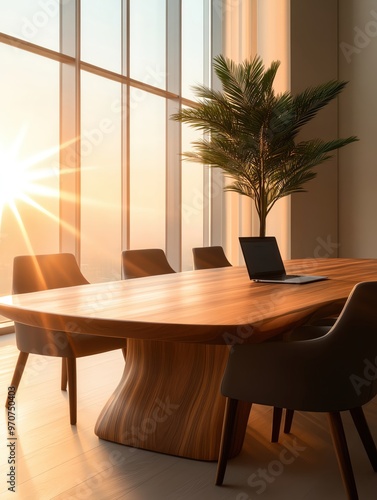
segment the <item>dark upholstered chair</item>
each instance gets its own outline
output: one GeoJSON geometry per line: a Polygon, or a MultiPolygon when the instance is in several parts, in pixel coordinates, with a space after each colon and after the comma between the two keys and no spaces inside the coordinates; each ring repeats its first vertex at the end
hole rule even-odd
{"type": "Polygon", "coordinates": [[[377,450],[361,408],[377,394],[377,376],[365,376],[368,367],[373,366],[373,373],[376,373],[377,345],[377,282],[363,282],[355,286],[335,324],[330,328],[327,334],[312,339],[313,332],[309,333],[309,340],[293,342],[268,342],[252,345],[235,345],[230,353],[221,388],[222,394],[227,397],[226,410],[216,480],[216,484],[222,485],[234,429],[235,415],[239,401],[312,412],[327,412],[329,420],[331,433],[342,477],[349,499],[357,499],[358,495],[342,422],[340,412],[349,410],[373,468],[377,472],[377,450]]]}
{"type": "Polygon", "coordinates": [[[123,279],[129,279],[157,275],[175,273],[174,269],[170,265],[164,251],[161,249],[139,249],[135,250],[126,250],[122,252],[122,275],[123,279]]]}
{"type": "Polygon", "coordinates": [[[192,249],[193,255],[194,270],[207,269],[214,268],[227,267],[231,266],[231,264],[226,257],[223,248],[220,246],[213,246],[209,247],[198,247],[192,249]]]}
{"type": "MultiPolygon", "coordinates": [[[[29,354],[62,357],[62,363],[61,390],[67,390],[67,381],[68,385],[70,416],[70,422],[73,426],[77,420],[77,395],[76,372],[76,358],[119,349],[124,349],[126,345],[126,339],[96,336],[83,333],[78,334],[59,331],[52,331],[23,324],[15,323],[16,344],[20,352],[11,384],[17,391],[29,354]]],[[[89,283],[82,274],[73,255],[68,253],[18,256],[14,259],[13,272],[13,293],[16,294],[87,284],[89,283]]]]}

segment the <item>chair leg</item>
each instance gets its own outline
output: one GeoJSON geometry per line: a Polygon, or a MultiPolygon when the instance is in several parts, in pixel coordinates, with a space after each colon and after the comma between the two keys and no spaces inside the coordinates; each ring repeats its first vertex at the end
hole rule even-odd
{"type": "Polygon", "coordinates": [[[372,436],[369,428],[362,408],[360,407],[349,410],[357,430],[361,439],[370,461],[374,471],[377,472],[377,449],[372,436]]]}
{"type": "Polygon", "coordinates": [[[351,462],[341,417],[340,412],[330,412],[328,414],[331,433],[334,446],[342,478],[347,494],[347,498],[350,500],[358,500],[358,494],[351,462]]]}
{"type": "Polygon", "coordinates": [[[238,400],[227,398],[226,403],[223,426],[220,447],[217,471],[216,478],[216,485],[222,485],[225,473],[228,458],[234,432],[235,423],[238,404],[238,400]]]}
{"type": "Polygon", "coordinates": [[[66,391],[67,389],[68,378],[67,371],[67,358],[62,358],[62,362],[61,381],[61,389],[62,391],[66,391]]]}
{"type": "Polygon", "coordinates": [[[285,419],[284,428],[284,433],[288,434],[291,432],[291,428],[294,414],[294,410],[292,410],[286,409],[285,419]]]}
{"type": "Polygon", "coordinates": [[[281,422],[282,416],[282,408],[274,407],[273,414],[272,434],[271,438],[271,442],[278,442],[280,431],[281,422]]]}
{"type": "Polygon", "coordinates": [[[69,406],[70,416],[70,424],[75,425],[77,421],[77,389],[76,366],[76,358],[67,358],[68,385],[69,406]]]}
{"type": "MultiPolygon", "coordinates": [[[[15,394],[17,390],[22,376],[24,371],[25,366],[29,356],[29,353],[21,352],[20,351],[18,358],[12,379],[11,384],[11,386],[15,388],[15,394]]],[[[8,397],[7,397],[5,406],[8,407],[8,397]]]]}

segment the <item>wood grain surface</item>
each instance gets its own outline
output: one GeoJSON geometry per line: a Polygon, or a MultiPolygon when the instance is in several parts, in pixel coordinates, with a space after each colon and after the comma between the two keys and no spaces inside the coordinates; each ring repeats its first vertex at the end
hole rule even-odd
{"type": "MultiPolygon", "coordinates": [[[[217,460],[225,400],[220,394],[219,388],[230,345],[234,343],[248,343],[266,341],[312,318],[339,312],[356,282],[377,279],[377,259],[303,259],[286,262],[287,271],[291,273],[327,275],[329,280],[301,285],[251,283],[244,267],[233,267],[196,271],[74,287],[0,298],[0,314],[18,322],[77,333],[81,332],[128,338],[125,370],[121,381],[99,417],[95,431],[100,438],[146,449],[202,460],[217,460]]],[[[239,433],[232,454],[237,454],[241,449],[247,423],[248,407],[240,415],[239,433]]]]}
{"type": "Polygon", "coordinates": [[[141,339],[224,344],[228,343],[228,336],[244,334],[246,342],[263,341],[294,325],[304,321],[323,307],[339,310],[356,282],[377,279],[377,261],[372,259],[303,259],[286,263],[289,272],[328,275],[330,280],[301,285],[251,283],[244,267],[235,267],[185,272],[137,279],[87,285],[0,298],[0,314],[22,323],[45,326],[52,329],[141,339]]]}

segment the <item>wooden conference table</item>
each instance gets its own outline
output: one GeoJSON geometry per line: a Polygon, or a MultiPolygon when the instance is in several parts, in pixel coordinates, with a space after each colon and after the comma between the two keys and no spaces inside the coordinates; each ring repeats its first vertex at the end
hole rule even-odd
{"type": "MultiPolygon", "coordinates": [[[[127,445],[164,453],[203,460],[217,460],[225,400],[221,395],[219,388],[231,344],[260,342],[270,340],[311,319],[340,311],[354,285],[359,282],[377,280],[377,259],[306,259],[286,262],[287,270],[292,273],[327,275],[329,280],[301,285],[251,283],[245,267],[234,267],[186,272],[137,279],[86,285],[4,297],[0,298],[0,314],[18,322],[76,333],[84,332],[92,334],[127,338],[127,353],[124,374],[114,393],[100,414],[95,431],[100,438],[127,445]]],[[[235,455],[240,451],[245,433],[249,406],[245,405],[239,416],[239,433],[231,454],[235,455]]]]}

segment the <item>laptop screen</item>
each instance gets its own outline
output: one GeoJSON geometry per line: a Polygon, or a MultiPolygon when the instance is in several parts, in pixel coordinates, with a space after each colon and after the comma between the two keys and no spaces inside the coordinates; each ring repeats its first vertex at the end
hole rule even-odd
{"type": "Polygon", "coordinates": [[[239,239],[247,268],[251,279],[259,278],[263,276],[276,275],[281,275],[285,274],[285,269],[275,237],[240,237],[239,239]]]}

